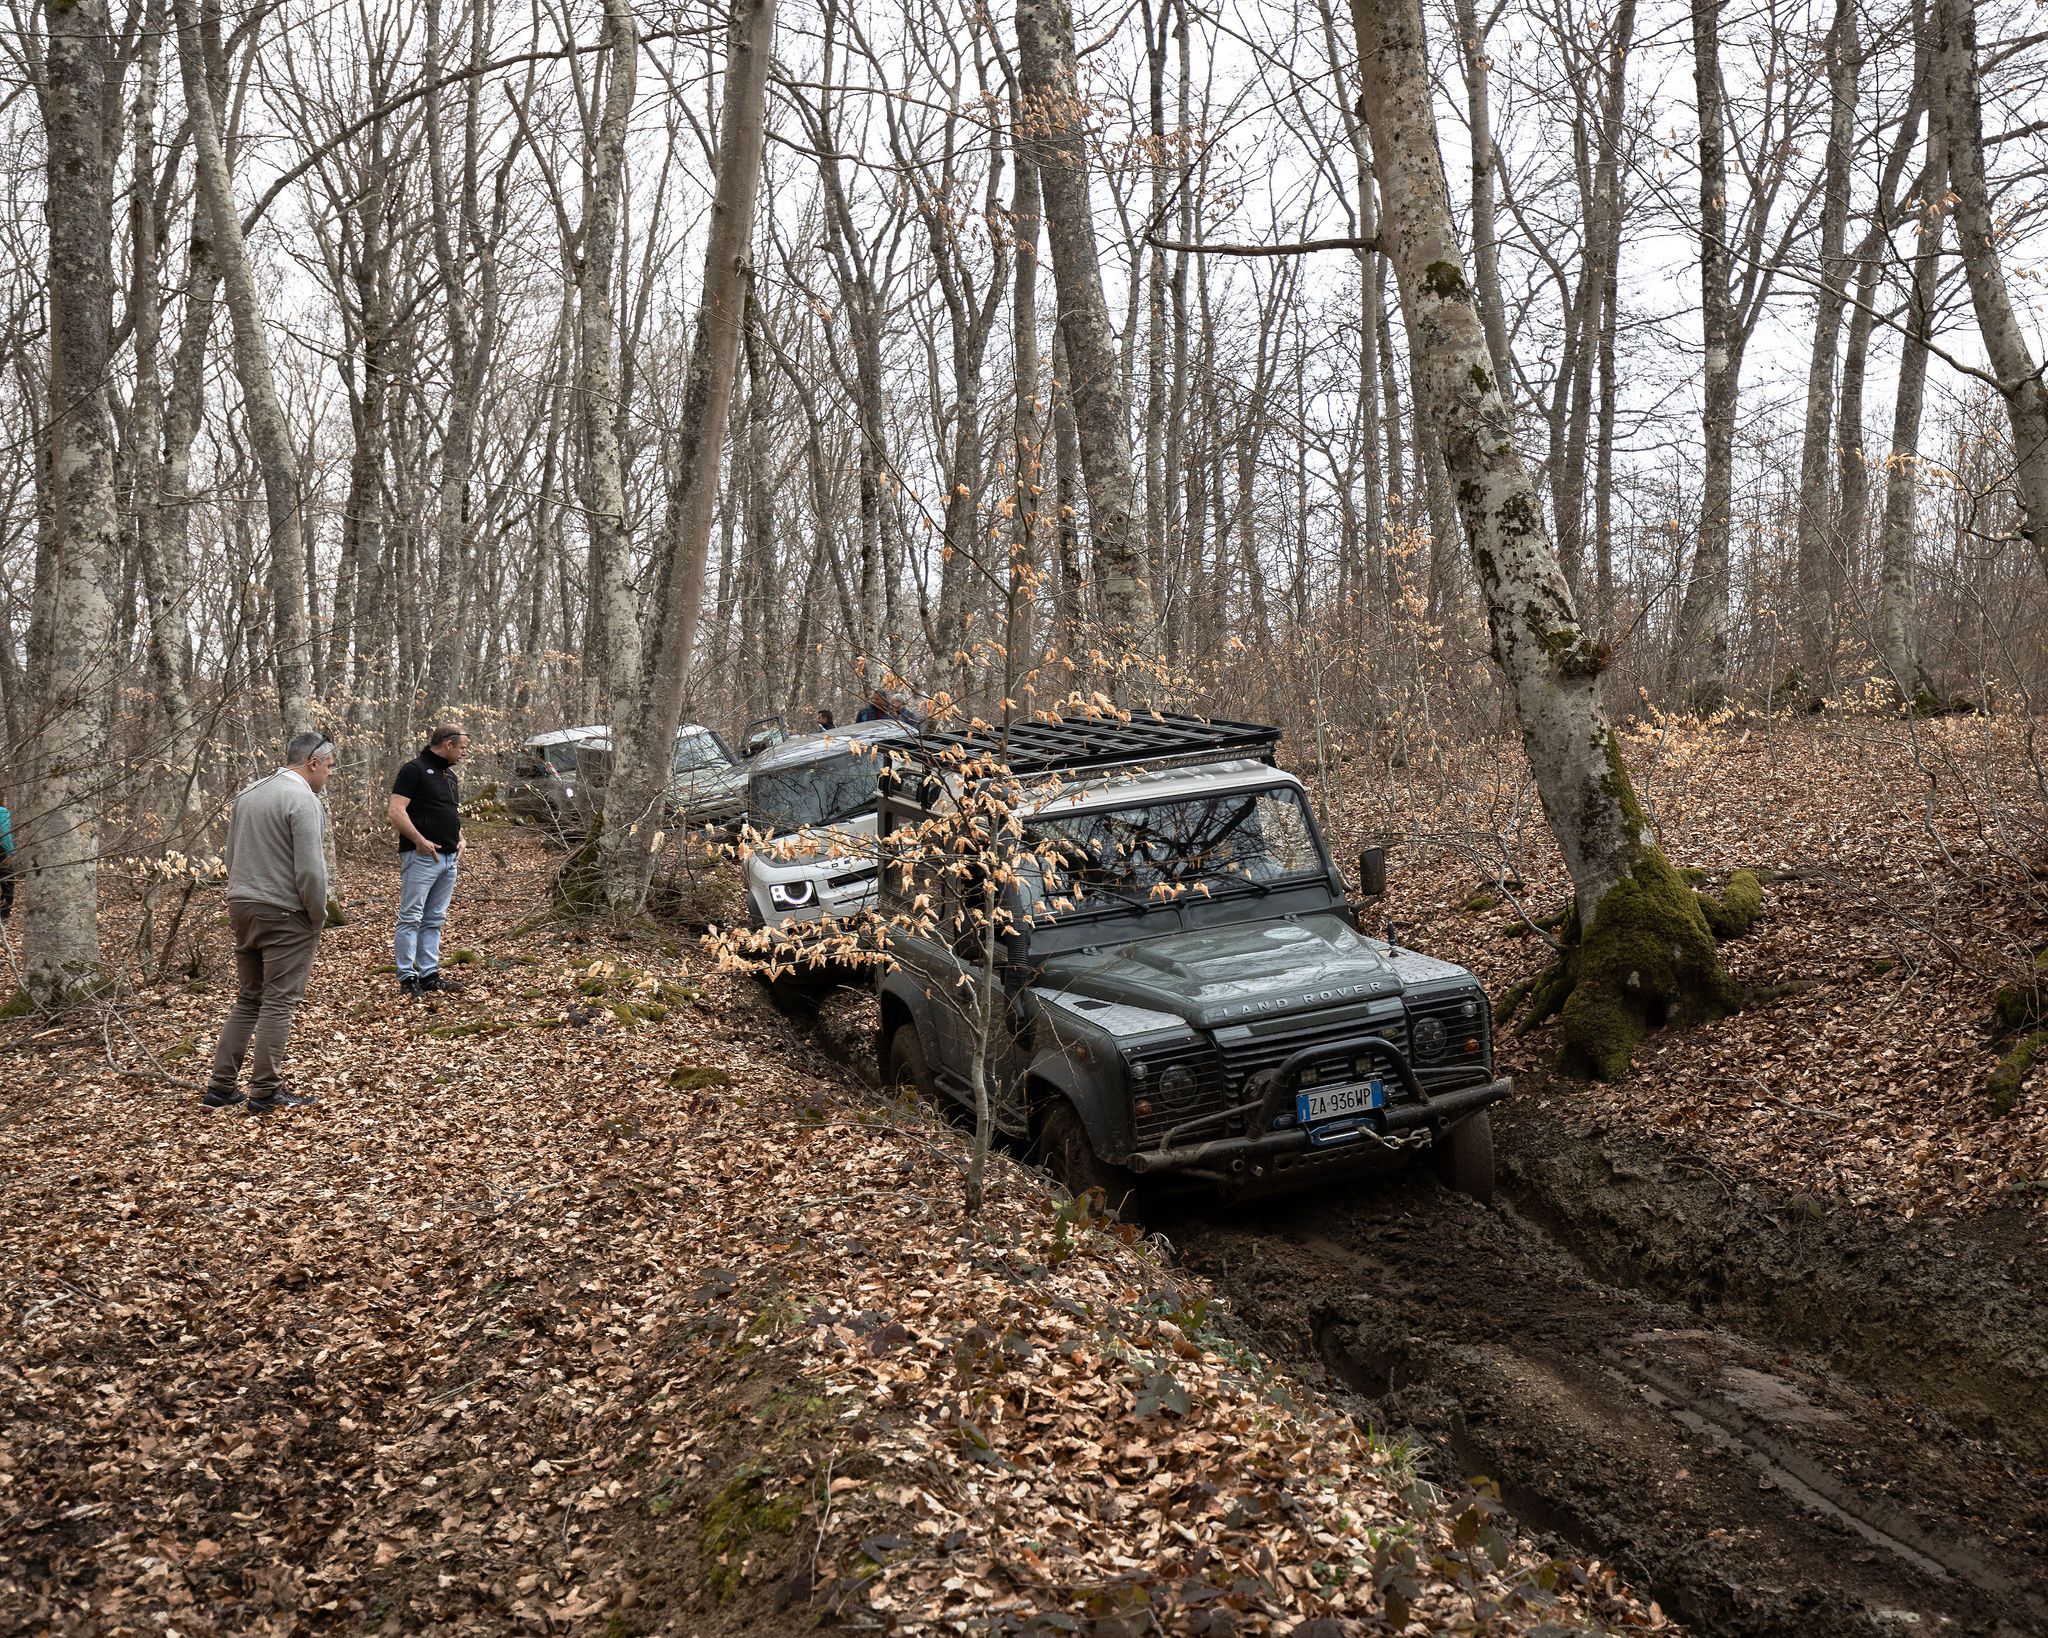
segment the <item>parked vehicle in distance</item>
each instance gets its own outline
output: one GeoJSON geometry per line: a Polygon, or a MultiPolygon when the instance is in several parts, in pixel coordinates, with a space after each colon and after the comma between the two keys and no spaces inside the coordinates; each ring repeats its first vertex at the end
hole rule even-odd
{"type": "MultiPolygon", "coordinates": [[[[1489,999],[1471,971],[1371,936],[1329,856],[1302,783],[1273,764],[1278,729],[1134,712],[1130,724],[1012,724],[1000,760],[1024,785],[1021,832],[1004,865],[1004,904],[1019,929],[1002,937],[985,1070],[1014,1135],[1028,1135],[1071,1192],[1100,1187],[1115,1206],[1144,1183],[1217,1190],[1231,1199],[1290,1191],[1394,1169],[1427,1152],[1448,1184],[1484,1200],[1494,1187],[1490,1106],[1510,1095],[1509,1081],[1495,1077],[1489,999]]],[[[905,875],[892,860],[880,892],[893,962],[880,973],[879,1057],[886,1082],[950,1096],[971,1108],[983,933],[957,875],[919,862],[905,875]],[[905,930],[919,894],[939,910],[938,924],[922,936],[905,930]]],[[[972,735],[929,731],[899,753],[878,805],[877,850],[889,860],[891,836],[944,820],[963,776],[948,769],[997,747],[972,735]]],[[[1360,857],[1360,889],[1368,899],[1384,889],[1385,854],[1372,848],[1360,857]]]]}
{"type": "Polygon", "coordinates": [[[512,776],[502,783],[504,804],[515,819],[543,826],[561,836],[580,835],[587,827],[589,807],[587,796],[580,798],[576,754],[577,746],[596,740],[608,744],[609,729],[602,725],[558,729],[529,737],[514,751],[512,776]]]}
{"type": "Polygon", "coordinates": [[[845,920],[866,910],[873,902],[878,871],[870,839],[874,836],[878,774],[885,748],[913,739],[913,730],[899,721],[883,720],[790,738],[761,752],[750,764],[745,807],[748,825],[767,842],[748,852],[743,869],[749,926],[772,929],[829,915],[845,920]]]}
{"type": "MultiPolygon", "coordinates": [[[[612,762],[610,731],[607,725],[589,725],[533,736],[522,744],[515,756],[514,775],[505,788],[507,806],[515,816],[540,823],[567,837],[580,837],[588,832],[591,814],[602,806],[612,762]]],[[[695,827],[728,824],[744,809],[747,770],[716,730],[697,724],[679,726],[663,822],[695,827]]]]}

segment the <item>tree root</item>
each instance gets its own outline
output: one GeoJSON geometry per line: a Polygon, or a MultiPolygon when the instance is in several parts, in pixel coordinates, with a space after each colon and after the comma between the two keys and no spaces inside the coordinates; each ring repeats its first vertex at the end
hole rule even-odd
{"type": "Polygon", "coordinates": [[[1750,997],[1725,974],[1717,942],[1749,932],[1762,909],[1762,884],[1753,871],[1737,871],[1720,897],[1696,891],[1659,853],[1646,857],[1601,903],[1592,927],[1581,935],[1575,914],[1566,915],[1562,959],[1502,997],[1519,1005],[1525,993],[1532,1003],[1516,1032],[1524,1036],[1555,1016],[1561,1020],[1560,1072],[1610,1081],[1626,1071],[1636,1043],[1656,1028],[1710,1021],[1740,1009],[1750,997]]]}

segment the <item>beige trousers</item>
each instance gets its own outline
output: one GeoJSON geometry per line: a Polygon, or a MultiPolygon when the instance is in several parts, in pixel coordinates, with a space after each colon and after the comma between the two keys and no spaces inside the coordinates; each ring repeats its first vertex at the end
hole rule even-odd
{"type": "Polygon", "coordinates": [[[282,1089],[281,1071],[296,1007],[305,993],[322,929],[309,923],[301,911],[232,900],[227,907],[234,936],[238,992],[223,1027],[209,1081],[210,1090],[233,1091],[245,1056],[250,1057],[250,1094],[256,1097],[272,1096],[282,1089]]]}

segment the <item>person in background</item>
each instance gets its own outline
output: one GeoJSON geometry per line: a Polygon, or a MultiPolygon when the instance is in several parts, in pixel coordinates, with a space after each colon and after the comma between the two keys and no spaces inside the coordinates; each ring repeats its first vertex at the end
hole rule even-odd
{"type": "Polygon", "coordinates": [[[396,776],[386,812],[400,838],[400,902],[394,938],[395,965],[401,992],[413,997],[463,988],[439,973],[439,948],[448,906],[458,878],[461,851],[459,778],[455,768],[466,752],[468,737],[460,724],[446,723],[434,727],[421,755],[403,765],[396,776]]]}
{"type": "Polygon", "coordinates": [[[871,695],[867,704],[856,714],[856,723],[891,720],[899,714],[894,702],[884,690],[876,689],[871,695]]]}
{"type": "Polygon", "coordinates": [[[822,706],[818,708],[816,716],[817,726],[820,730],[832,730],[836,725],[834,715],[830,709],[822,706]]]}
{"type": "Polygon", "coordinates": [[[323,854],[325,814],[319,795],[334,767],[337,751],[325,735],[310,731],[291,739],[286,766],[246,787],[234,801],[225,851],[227,907],[233,936],[238,992],[223,1025],[201,1107],[215,1112],[242,1105],[253,1115],[313,1104],[315,1098],[286,1091],[281,1072],[295,1011],[306,989],[325,922],[328,884],[323,854]],[[251,1061],[247,1097],[237,1085],[245,1056],[251,1061]]]}
{"type": "Polygon", "coordinates": [[[15,843],[12,832],[10,811],[0,804],[0,920],[10,919],[14,900],[16,875],[15,843]]]}

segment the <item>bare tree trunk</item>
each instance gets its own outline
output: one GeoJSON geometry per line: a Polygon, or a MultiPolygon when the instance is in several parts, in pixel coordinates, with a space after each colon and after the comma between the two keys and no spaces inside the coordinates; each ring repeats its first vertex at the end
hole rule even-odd
{"type": "MultiPolygon", "coordinates": [[[[1358,395],[1358,436],[1362,497],[1360,525],[1366,584],[1372,586],[1384,549],[1385,474],[1380,460],[1379,339],[1384,323],[1382,257],[1378,251],[1363,250],[1358,253],[1361,294],[1358,395]]],[[[1362,240],[1373,241],[1378,231],[1376,190],[1365,132],[1348,98],[1336,101],[1358,176],[1357,236],[1362,240]]],[[[1333,66],[1340,62],[1332,0],[1317,0],[1327,54],[1333,66]]]]}
{"type": "Polygon", "coordinates": [[[1490,125],[1490,66],[1486,40],[1499,9],[1481,23],[1476,0],[1455,0],[1461,63],[1466,86],[1470,157],[1470,227],[1475,285],[1495,378],[1504,402],[1512,404],[1512,368],[1498,268],[1495,196],[1495,154],[1490,125]]]}
{"type": "Polygon", "coordinates": [[[1012,156],[1015,169],[1010,216],[1015,248],[1012,305],[1014,400],[1012,437],[1013,505],[1010,580],[1020,623],[1009,639],[1014,661],[1031,662],[1030,598],[1020,595],[1036,582],[1039,535],[1047,476],[1044,449],[1045,422],[1039,397],[1041,373],[1036,294],[1042,228],[1039,178],[1034,145],[1023,136],[1019,107],[1013,106],[1012,156]]]}
{"type": "Polygon", "coordinates": [[[1801,680],[1809,704],[1819,704],[1832,677],[1834,553],[1831,531],[1830,457],[1834,419],[1837,354],[1851,265],[1845,250],[1861,49],[1856,29],[1855,0],[1837,0],[1834,22],[1827,40],[1831,109],[1830,132],[1826,151],[1820,250],[1820,278],[1808,381],[1797,520],[1796,556],[1800,593],[1801,680]]]}
{"type": "Polygon", "coordinates": [[[1618,318],[1618,269],[1625,211],[1622,195],[1620,157],[1627,82],[1626,73],[1636,17],[1636,0],[1622,0],[1609,32],[1596,182],[1596,199],[1602,238],[1598,311],[1598,410],[1594,486],[1595,508],[1594,541],[1596,597],[1595,628],[1604,638],[1611,628],[1613,604],[1612,505],[1614,438],[1618,388],[1615,347],[1618,318]]]}
{"type": "Polygon", "coordinates": [[[1890,456],[1885,469],[1885,498],[1880,547],[1881,568],[1877,640],[1878,652],[1902,703],[1923,711],[1934,709],[1937,697],[1921,663],[1916,602],[1916,525],[1920,430],[1930,346],[1939,298],[1939,266],[1945,219],[1943,206],[1948,189],[1945,117],[1939,103],[1930,108],[1927,165],[1918,193],[1918,240],[1911,279],[1909,315],[1896,388],[1890,456]]]}
{"type": "Polygon", "coordinates": [[[1735,1001],[1701,906],[1661,853],[1597,696],[1597,678],[1608,657],[1582,630],[1543,522],[1542,509],[1514,440],[1510,413],[1496,388],[1478,304],[1465,276],[1435,127],[1421,0],[1353,0],[1364,88],[1361,103],[1371,133],[1410,345],[1458,501],[1488,612],[1495,658],[1505,676],[1543,807],[1573,883],[1575,948],[1549,997],[1562,1005],[1565,1066],[1609,1077],[1624,1069],[1635,1042],[1666,1013],[1687,1019],[1723,1011],[1735,1001]]]}
{"type": "MultiPolygon", "coordinates": [[[[482,228],[479,194],[481,81],[465,86],[460,196],[451,183],[445,148],[440,90],[427,92],[425,118],[433,254],[440,281],[447,339],[449,380],[437,502],[438,570],[429,608],[427,708],[434,713],[453,705],[460,686],[460,659],[466,645],[456,634],[469,632],[468,608],[472,550],[471,484],[475,461],[475,430],[491,362],[496,286],[494,257],[477,257],[481,300],[474,312],[464,270],[482,228]]],[[[427,0],[425,72],[433,86],[442,78],[441,0],[427,0]]],[[[472,5],[472,64],[487,55],[490,5],[472,5]]]]}
{"type": "Polygon", "coordinates": [[[97,917],[102,748],[113,686],[109,584],[119,546],[115,438],[105,398],[111,347],[111,176],[119,93],[109,74],[109,20],[104,0],[46,7],[43,101],[47,187],[49,364],[47,458],[52,507],[47,555],[38,562],[36,597],[39,608],[28,662],[40,695],[18,864],[23,873],[22,989],[35,1004],[59,1005],[91,993],[101,972],[97,917]]]}
{"type": "Polygon", "coordinates": [[[2048,571],[2048,389],[2006,285],[1998,249],[1985,169],[1974,0],[1941,0],[1937,9],[1939,80],[1944,86],[1948,156],[1960,250],[1983,344],[2005,402],[2012,430],[2014,462],[2013,485],[2021,511],[2020,531],[2048,571]]]}
{"type": "Polygon", "coordinates": [[[607,65],[603,111],[592,147],[588,202],[583,215],[579,291],[579,375],[577,400],[582,422],[584,452],[580,486],[590,544],[590,627],[602,667],[597,680],[611,721],[620,722],[633,710],[641,675],[641,635],[625,522],[624,463],[618,434],[619,391],[614,359],[614,273],[620,232],[625,145],[636,82],[638,35],[630,0],[605,0],[600,47],[607,65]]]}
{"type": "Polygon", "coordinates": [[[1092,581],[1110,661],[1149,660],[1158,653],[1154,595],[1135,528],[1137,510],[1130,433],[1130,411],[1102,285],[1092,213],[1071,14],[1056,0],[1017,0],[1016,22],[1027,119],[1039,148],[1042,191],[1059,301],[1059,325],[1070,372],[1068,385],[1087,488],[1092,581]]]}
{"type": "Polygon", "coordinates": [[[1082,606],[1084,575],[1081,567],[1077,518],[1083,501],[1079,468],[1078,437],[1068,385],[1068,366],[1064,339],[1056,325],[1054,345],[1053,416],[1056,492],[1056,544],[1055,617],[1063,650],[1071,657],[1078,647],[1078,630],[1085,617],[1082,606]]]}
{"type": "Polygon", "coordinates": [[[1705,349],[1703,409],[1704,457],[1702,499],[1693,566],[1680,611],[1668,682],[1696,711],[1709,712],[1726,700],[1731,682],[1731,526],[1734,435],[1743,347],[1730,290],[1731,255],[1727,237],[1727,179],[1724,92],[1719,59],[1719,0],[1699,0],[1692,10],[1694,69],[1699,124],[1702,310],[1705,349]]]}
{"type": "MultiPolygon", "coordinates": [[[[186,609],[189,576],[184,529],[184,483],[191,439],[191,424],[184,425],[175,494],[167,487],[165,413],[160,361],[163,299],[161,246],[158,233],[155,128],[165,7],[162,0],[151,0],[138,61],[138,86],[134,112],[131,248],[134,272],[130,301],[136,352],[133,437],[136,459],[133,529],[150,619],[147,669],[167,726],[162,758],[175,805],[170,816],[171,839],[189,848],[203,809],[197,768],[199,728],[185,680],[192,647],[186,609]]],[[[196,307],[211,319],[212,276],[199,223],[193,223],[187,283],[188,314],[196,307]]],[[[201,330],[187,385],[185,348],[177,358],[174,393],[196,392],[205,343],[201,330]]]]}
{"type": "Polygon", "coordinates": [[[285,738],[314,726],[298,460],[273,377],[262,307],[235,203],[213,94],[207,79],[194,0],[174,0],[180,59],[200,197],[213,226],[215,252],[230,316],[237,378],[242,389],[249,434],[263,482],[268,525],[269,573],[280,715],[285,738]]]}
{"type": "Polygon", "coordinates": [[[749,264],[755,202],[765,142],[766,90],[774,36],[775,0],[740,0],[733,15],[720,121],[718,162],[698,314],[678,421],[673,484],[656,561],[645,664],[636,691],[614,705],[615,765],[600,842],[607,900],[616,908],[636,907],[644,895],[651,867],[651,840],[671,771],[684,687],[705,587],[706,562],[752,269],[749,264]]]}

